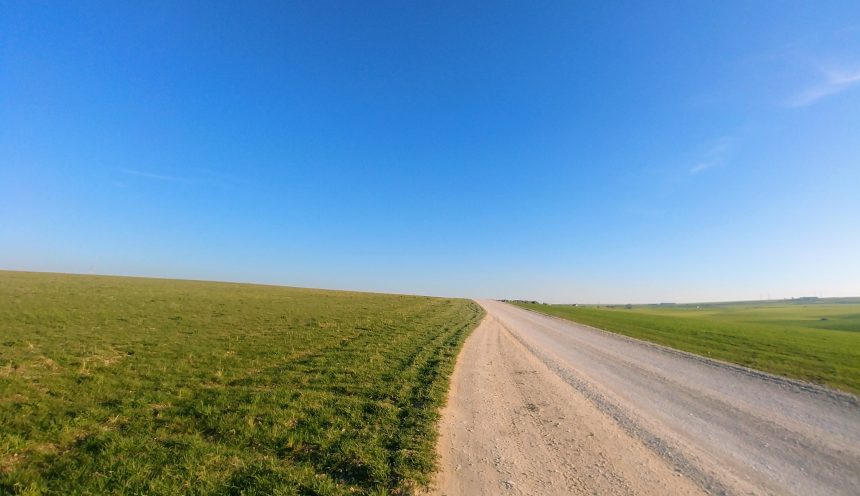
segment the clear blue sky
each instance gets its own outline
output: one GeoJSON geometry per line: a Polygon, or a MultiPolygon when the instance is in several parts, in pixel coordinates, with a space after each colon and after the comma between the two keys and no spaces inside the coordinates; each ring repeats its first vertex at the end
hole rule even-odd
{"type": "Polygon", "coordinates": [[[0,2],[0,268],[247,281],[289,285],[479,297],[504,297],[576,302],[694,301],[813,295],[860,295],[860,2],[850,1],[628,2],[578,1],[540,2],[140,2],[0,2]]]}

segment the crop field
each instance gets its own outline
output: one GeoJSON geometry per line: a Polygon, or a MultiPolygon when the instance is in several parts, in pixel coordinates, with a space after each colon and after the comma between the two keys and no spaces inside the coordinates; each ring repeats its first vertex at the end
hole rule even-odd
{"type": "Polygon", "coordinates": [[[427,483],[435,463],[436,425],[458,350],[484,313],[475,303],[466,300],[315,290],[223,283],[8,272],[0,272],[0,494],[403,494],[427,483]]]}
{"type": "Polygon", "coordinates": [[[678,349],[772,373],[803,380],[860,394],[860,298],[843,299],[807,299],[772,302],[753,302],[689,305],[680,305],[595,306],[546,305],[518,302],[519,306],[678,349]]]}

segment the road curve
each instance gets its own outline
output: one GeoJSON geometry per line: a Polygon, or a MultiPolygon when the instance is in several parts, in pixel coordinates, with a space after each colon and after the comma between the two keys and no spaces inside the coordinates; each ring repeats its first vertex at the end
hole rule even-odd
{"type": "Polygon", "coordinates": [[[852,396],[718,362],[492,301],[479,301],[489,315],[466,342],[459,358],[440,428],[440,468],[433,490],[436,494],[693,494],[860,495],[860,401],[852,396]]]}

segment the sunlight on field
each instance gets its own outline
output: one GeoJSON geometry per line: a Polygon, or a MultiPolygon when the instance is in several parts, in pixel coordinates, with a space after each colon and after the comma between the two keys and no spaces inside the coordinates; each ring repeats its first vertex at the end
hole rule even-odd
{"type": "Polygon", "coordinates": [[[765,371],[853,392],[860,393],[860,299],[811,299],[779,302],[762,302],[686,305],[599,306],[544,305],[527,303],[516,303],[523,307],[637,338],[765,371]]]}
{"type": "Polygon", "coordinates": [[[458,348],[484,312],[472,302],[464,300],[186,281],[0,272],[0,492],[50,491],[57,494],[119,492],[143,494],[205,493],[210,494],[331,494],[397,492],[427,481],[434,462],[435,425],[458,348]]]}

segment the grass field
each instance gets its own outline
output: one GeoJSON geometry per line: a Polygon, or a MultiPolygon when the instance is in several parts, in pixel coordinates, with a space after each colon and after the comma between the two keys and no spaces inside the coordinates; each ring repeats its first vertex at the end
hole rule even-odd
{"type": "Polygon", "coordinates": [[[0,271],[0,493],[25,494],[404,494],[428,481],[434,464],[435,426],[458,349],[484,312],[475,304],[465,300],[327,291],[221,283],[6,272],[0,271]]]}
{"type": "Polygon", "coordinates": [[[774,302],[757,302],[691,305],[612,307],[550,305],[516,303],[522,307],[663,345],[777,374],[812,382],[860,394],[860,299],[821,299],[774,302]]]}

